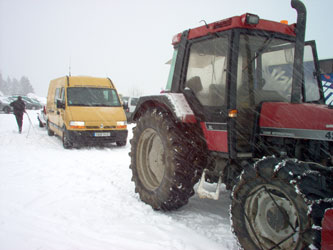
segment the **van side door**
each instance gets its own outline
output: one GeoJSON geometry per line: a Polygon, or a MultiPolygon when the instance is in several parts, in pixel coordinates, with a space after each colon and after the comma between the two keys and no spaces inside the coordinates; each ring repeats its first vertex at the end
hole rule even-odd
{"type": "Polygon", "coordinates": [[[55,130],[56,133],[59,130],[58,127],[58,115],[59,117],[57,105],[57,100],[59,97],[60,88],[58,87],[57,87],[52,91],[54,91],[52,97],[50,101],[50,105],[48,107],[47,113],[49,126],[52,127],[52,130],[55,130]]]}
{"type": "Polygon", "coordinates": [[[58,121],[58,126],[59,130],[62,130],[64,125],[66,104],[65,97],[65,88],[63,87],[59,89],[59,93],[57,101],[61,104],[61,107],[57,107],[58,121]]]}

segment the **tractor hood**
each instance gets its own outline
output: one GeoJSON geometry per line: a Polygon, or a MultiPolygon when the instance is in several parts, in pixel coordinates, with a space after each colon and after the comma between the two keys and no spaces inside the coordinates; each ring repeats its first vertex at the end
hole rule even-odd
{"type": "Polygon", "coordinates": [[[259,123],[260,129],[260,134],[266,136],[288,137],[293,138],[298,138],[329,141],[333,140],[333,109],[332,109],[325,105],[309,104],[296,104],[276,102],[268,102],[262,104],[259,123]]]}

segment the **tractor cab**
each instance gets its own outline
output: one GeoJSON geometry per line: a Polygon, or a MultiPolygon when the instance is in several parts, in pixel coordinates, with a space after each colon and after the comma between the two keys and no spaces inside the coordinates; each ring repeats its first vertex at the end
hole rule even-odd
{"type": "Polygon", "coordinates": [[[324,103],[323,95],[320,82],[314,42],[307,42],[304,48],[304,61],[303,68],[297,68],[299,64],[294,65],[296,37],[295,32],[295,25],[262,20],[257,15],[249,14],[244,14],[187,31],[177,35],[173,40],[175,50],[172,62],[167,88],[171,93],[183,93],[201,126],[207,141],[208,149],[236,158],[242,157],[249,158],[253,157],[259,113],[263,102],[292,102],[293,86],[293,77],[297,77],[297,84],[302,86],[297,89],[301,102],[318,103],[324,103]],[[296,67],[296,75],[293,74],[296,67]]]}

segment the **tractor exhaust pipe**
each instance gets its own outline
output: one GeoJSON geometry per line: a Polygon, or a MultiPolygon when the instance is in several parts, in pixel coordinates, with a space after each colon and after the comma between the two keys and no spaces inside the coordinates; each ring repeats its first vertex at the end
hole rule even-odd
{"type": "Polygon", "coordinates": [[[305,33],[306,23],[306,10],[305,6],[301,1],[297,0],[292,0],[291,5],[297,12],[296,34],[296,38],[294,58],[293,77],[292,88],[291,99],[291,103],[300,103],[302,95],[302,88],[304,80],[304,70],[303,66],[304,48],[305,33]]]}

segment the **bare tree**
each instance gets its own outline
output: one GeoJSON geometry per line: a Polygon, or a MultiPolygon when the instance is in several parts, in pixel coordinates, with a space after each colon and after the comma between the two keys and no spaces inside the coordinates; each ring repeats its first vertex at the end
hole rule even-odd
{"type": "Polygon", "coordinates": [[[134,97],[139,97],[143,95],[143,91],[135,87],[129,90],[129,96],[134,97]]]}

